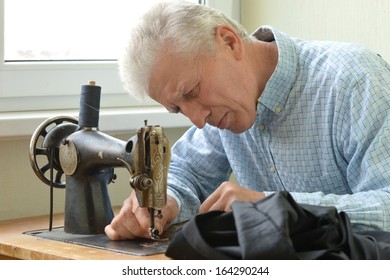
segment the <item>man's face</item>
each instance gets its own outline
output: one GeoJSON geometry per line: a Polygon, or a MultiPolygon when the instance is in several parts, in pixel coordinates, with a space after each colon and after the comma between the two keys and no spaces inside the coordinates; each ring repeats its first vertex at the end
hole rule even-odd
{"type": "Polygon", "coordinates": [[[165,53],[158,58],[152,72],[149,87],[149,93],[150,97],[164,106],[171,112],[176,113],[181,112],[190,119],[192,123],[199,128],[203,128],[206,123],[221,129],[227,129],[235,133],[240,133],[250,128],[254,123],[256,116],[256,108],[257,96],[255,83],[250,81],[241,60],[236,59],[226,51],[220,51],[215,57],[211,57],[199,59],[187,59],[181,58],[165,53]]]}

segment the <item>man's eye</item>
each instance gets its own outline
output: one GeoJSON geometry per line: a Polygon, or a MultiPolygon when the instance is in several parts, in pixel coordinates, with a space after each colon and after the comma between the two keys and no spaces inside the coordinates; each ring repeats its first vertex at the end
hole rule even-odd
{"type": "Polygon", "coordinates": [[[183,95],[183,99],[187,100],[193,98],[193,91],[192,90],[188,92],[184,94],[183,95]]]}
{"type": "Polygon", "coordinates": [[[192,89],[183,95],[183,98],[189,100],[187,99],[191,99],[196,97],[199,91],[198,88],[199,90],[199,84],[197,85],[192,89]]]}

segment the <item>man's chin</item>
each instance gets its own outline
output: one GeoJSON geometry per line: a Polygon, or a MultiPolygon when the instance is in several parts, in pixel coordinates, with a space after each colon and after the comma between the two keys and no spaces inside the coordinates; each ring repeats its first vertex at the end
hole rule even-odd
{"type": "Polygon", "coordinates": [[[241,127],[233,127],[235,126],[227,128],[226,129],[235,134],[240,134],[248,130],[250,128],[244,127],[245,128],[241,127]]]}

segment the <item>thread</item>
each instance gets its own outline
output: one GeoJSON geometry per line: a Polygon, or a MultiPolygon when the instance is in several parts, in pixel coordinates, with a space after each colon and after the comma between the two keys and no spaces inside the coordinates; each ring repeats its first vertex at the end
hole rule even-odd
{"type": "Polygon", "coordinates": [[[94,82],[89,82],[89,84],[81,87],[80,103],[79,120],[79,125],[82,127],[87,127],[98,128],[99,124],[100,103],[101,91],[101,86],[96,86],[94,82]]]}

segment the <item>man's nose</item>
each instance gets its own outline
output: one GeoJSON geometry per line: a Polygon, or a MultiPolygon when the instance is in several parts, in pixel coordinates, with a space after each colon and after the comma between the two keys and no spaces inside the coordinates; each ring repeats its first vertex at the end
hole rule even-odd
{"type": "Polygon", "coordinates": [[[206,125],[207,115],[208,115],[207,111],[199,107],[191,106],[183,106],[185,107],[181,107],[181,110],[185,116],[189,118],[192,123],[197,127],[201,129],[202,128],[206,125]]]}

